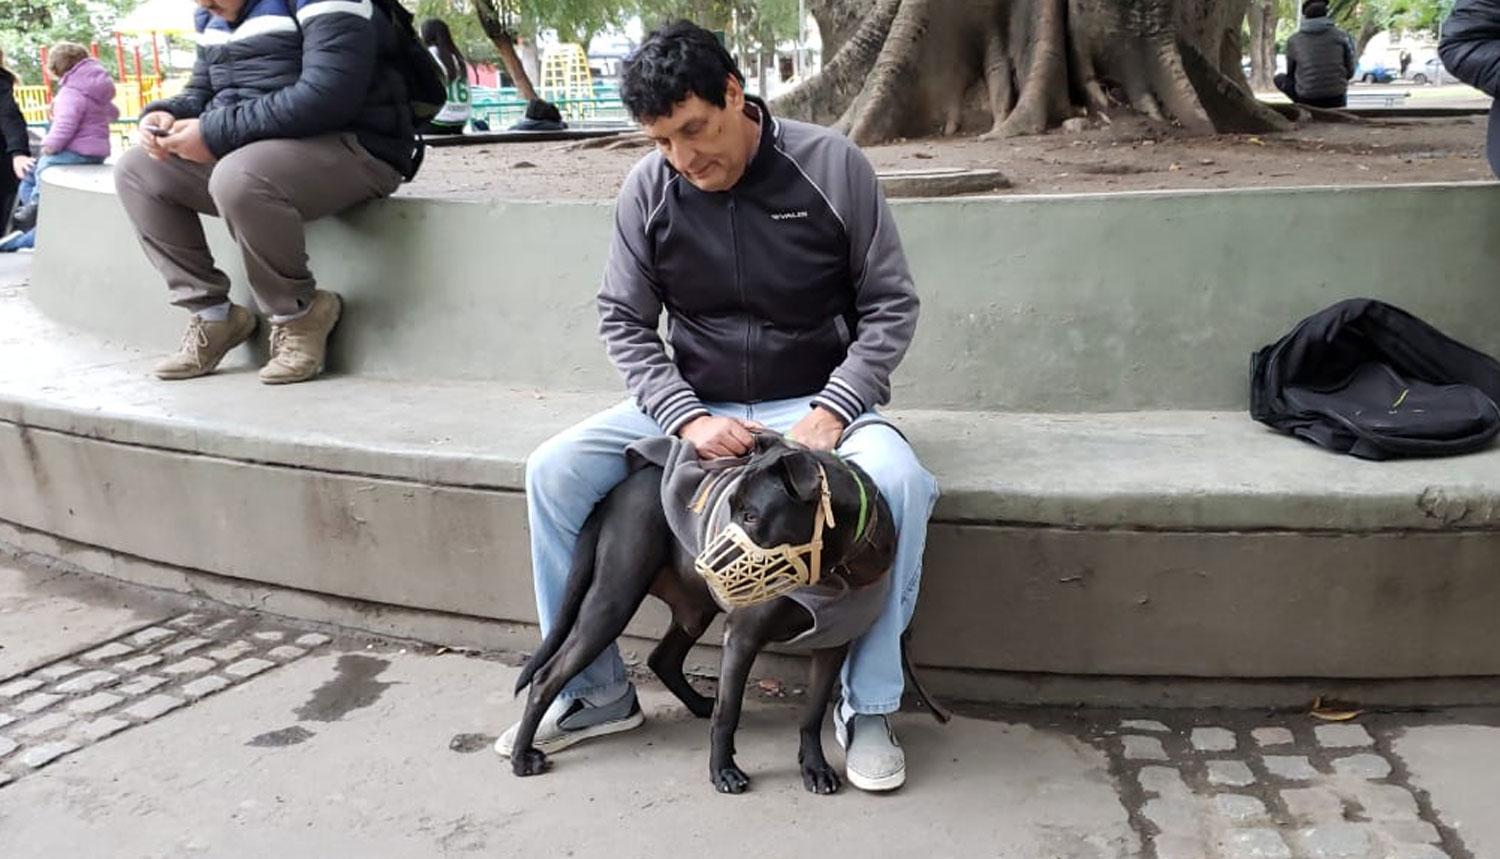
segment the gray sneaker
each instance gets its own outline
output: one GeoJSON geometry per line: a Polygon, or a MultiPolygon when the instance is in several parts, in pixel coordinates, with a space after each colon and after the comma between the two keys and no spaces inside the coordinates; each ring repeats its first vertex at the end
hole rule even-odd
{"type": "MultiPolygon", "coordinates": [[[[644,720],[633,685],[626,693],[613,701],[596,705],[583,698],[567,701],[556,699],[541,720],[534,739],[534,747],[545,754],[550,754],[590,738],[627,731],[643,724],[644,720]]],[[[503,757],[510,758],[519,724],[515,724],[505,731],[494,744],[494,752],[503,757]]]]}
{"type": "Polygon", "coordinates": [[[835,720],[836,740],[846,753],[846,777],[851,784],[862,790],[874,792],[894,790],[904,784],[906,772],[904,752],[891,727],[887,717],[882,715],[856,714],[846,722],[836,714],[835,720]]]}

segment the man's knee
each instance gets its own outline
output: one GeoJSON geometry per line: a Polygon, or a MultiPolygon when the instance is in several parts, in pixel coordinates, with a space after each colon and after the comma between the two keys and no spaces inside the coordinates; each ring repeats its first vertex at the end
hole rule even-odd
{"type": "Polygon", "coordinates": [[[115,163],[113,169],[113,177],[117,193],[122,196],[138,194],[154,194],[158,191],[156,179],[163,173],[164,165],[150,157],[143,148],[137,146],[127,150],[115,163]]]}
{"type": "Polygon", "coordinates": [[[580,491],[582,481],[577,465],[576,446],[567,432],[551,438],[538,447],[527,459],[525,469],[525,485],[528,496],[539,498],[554,498],[573,495],[580,491]]]}
{"type": "Polygon", "coordinates": [[[228,154],[216,164],[209,178],[208,187],[209,193],[219,211],[229,217],[266,202],[270,186],[255,168],[253,160],[244,157],[245,149],[228,154]]]}
{"type": "Polygon", "coordinates": [[[889,427],[878,426],[861,430],[858,435],[866,435],[849,453],[851,459],[867,472],[885,496],[888,504],[907,506],[914,504],[930,507],[939,492],[935,478],[922,465],[909,445],[899,434],[889,427]]]}

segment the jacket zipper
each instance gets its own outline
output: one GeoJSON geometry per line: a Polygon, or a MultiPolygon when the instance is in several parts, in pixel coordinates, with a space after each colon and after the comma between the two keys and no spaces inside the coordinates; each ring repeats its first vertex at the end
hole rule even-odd
{"type": "Polygon", "coordinates": [[[748,403],[752,401],[752,387],[751,348],[752,328],[747,297],[743,285],[736,219],[736,198],[731,190],[729,198],[729,210],[735,285],[739,298],[745,329],[742,358],[744,394],[740,401],[748,403]]]}

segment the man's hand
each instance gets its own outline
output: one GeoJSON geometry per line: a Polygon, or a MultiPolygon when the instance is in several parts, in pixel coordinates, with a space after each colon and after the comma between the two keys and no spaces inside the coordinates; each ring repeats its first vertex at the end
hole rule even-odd
{"type": "Polygon", "coordinates": [[[811,409],[787,434],[788,438],[814,450],[831,451],[836,448],[846,427],[844,423],[836,414],[820,406],[811,409]]]}
{"type": "Polygon", "coordinates": [[[36,161],[28,155],[18,154],[13,157],[13,168],[15,176],[19,180],[23,180],[36,161]]]}
{"type": "Polygon", "coordinates": [[[162,144],[162,135],[155,133],[152,129],[170,133],[176,122],[175,116],[165,111],[154,111],[141,117],[138,124],[136,137],[137,141],[146,151],[149,156],[158,160],[165,160],[169,154],[162,144]]]}
{"type": "Polygon", "coordinates": [[[695,446],[700,459],[744,456],[752,450],[754,442],[752,435],[753,430],[762,429],[759,424],[726,417],[703,416],[693,419],[679,429],[678,435],[695,446]]]}
{"type": "Polygon", "coordinates": [[[197,119],[176,120],[169,135],[161,138],[160,143],[166,151],[188,161],[205,164],[213,163],[217,158],[208,148],[202,137],[200,123],[197,119]]]}

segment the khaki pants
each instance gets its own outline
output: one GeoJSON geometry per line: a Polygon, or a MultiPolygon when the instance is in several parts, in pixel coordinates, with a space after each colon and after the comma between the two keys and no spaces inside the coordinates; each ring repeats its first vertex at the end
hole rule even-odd
{"type": "Polygon", "coordinates": [[[113,172],[118,193],[151,263],[163,275],[177,305],[196,312],[228,301],[229,278],[214,264],[198,214],[222,216],[242,252],[250,286],[262,309],[275,316],[295,316],[309,307],[315,287],[305,251],[305,222],[339,212],[363,201],[388,196],[398,188],[402,178],[394,168],[369,154],[350,133],[302,139],[274,139],[248,144],[213,164],[199,164],[175,158],[156,162],[139,146],[125,153],[113,172]]]}

